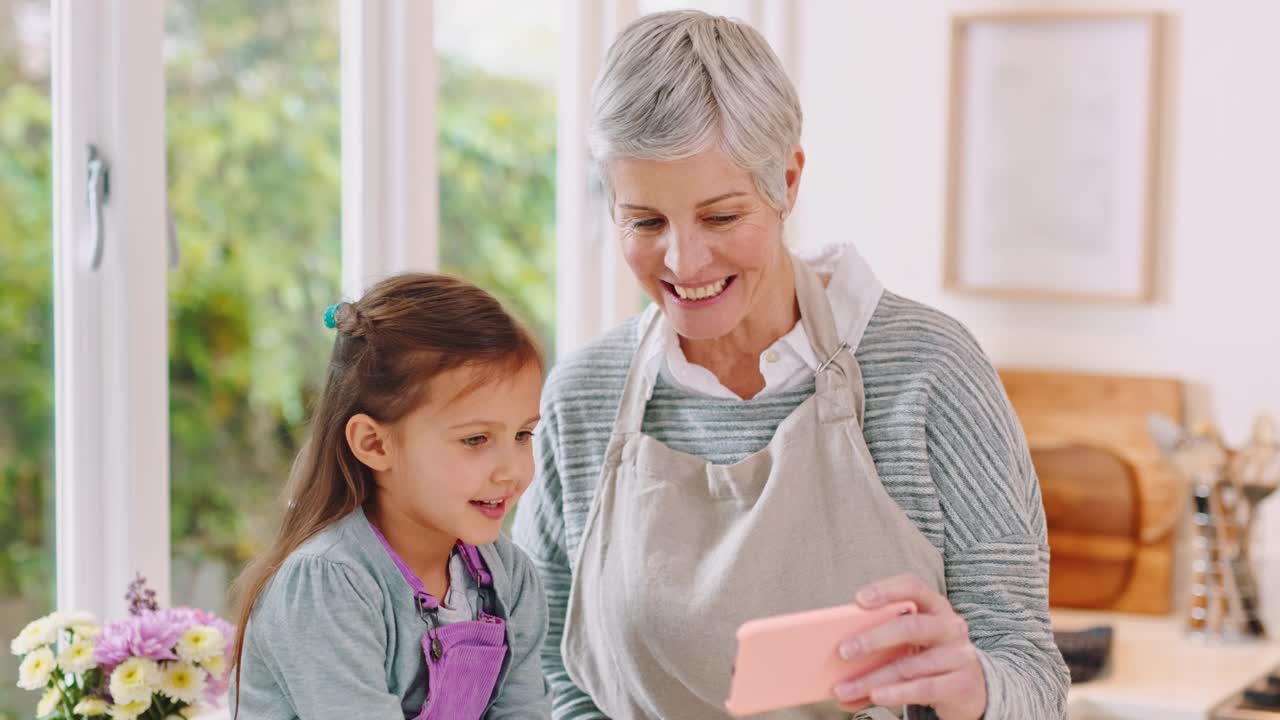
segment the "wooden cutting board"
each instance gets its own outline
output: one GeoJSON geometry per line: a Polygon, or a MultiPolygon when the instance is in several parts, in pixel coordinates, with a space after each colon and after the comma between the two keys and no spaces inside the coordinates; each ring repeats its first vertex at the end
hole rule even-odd
{"type": "Polygon", "coordinates": [[[1159,450],[1147,432],[1147,417],[1159,412],[1182,424],[1184,415],[1183,384],[1173,379],[1003,369],[1000,374],[1028,439],[1044,499],[1051,554],[1050,604],[1054,606],[1158,614],[1171,612],[1174,531],[1188,499],[1182,485],[1164,463],[1159,450]]]}

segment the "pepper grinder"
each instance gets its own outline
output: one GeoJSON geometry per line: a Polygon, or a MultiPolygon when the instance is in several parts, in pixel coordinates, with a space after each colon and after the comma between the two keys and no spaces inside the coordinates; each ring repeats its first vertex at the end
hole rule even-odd
{"type": "MultiPolygon", "coordinates": [[[[1225,445],[1212,423],[1202,422],[1190,433],[1166,418],[1154,416],[1149,421],[1150,432],[1164,452],[1168,461],[1190,486],[1193,506],[1192,523],[1195,530],[1192,540],[1191,602],[1187,619],[1188,629],[1195,634],[1218,637],[1263,636],[1265,632],[1257,612],[1256,584],[1247,558],[1248,503],[1242,482],[1236,481],[1237,458],[1225,445]]],[[[1241,467],[1253,468],[1256,463],[1250,462],[1241,467]]]]}
{"type": "Polygon", "coordinates": [[[1266,637],[1265,627],[1256,616],[1256,609],[1259,605],[1253,573],[1251,547],[1258,505],[1280,486],[1280,433],[1273,418],[1263,413],[1255,420],[1249,443],[1237,452],[1230,465],[1229,475],[1233,486],[1240,497],[1241,532],[1238,551],[1240,564],[1250,571],[1247,578],[1251,585],[1244,591],[1254,604],[1256,627],[1250,628],[1250,634],[1260,637],[1266,637]]]}

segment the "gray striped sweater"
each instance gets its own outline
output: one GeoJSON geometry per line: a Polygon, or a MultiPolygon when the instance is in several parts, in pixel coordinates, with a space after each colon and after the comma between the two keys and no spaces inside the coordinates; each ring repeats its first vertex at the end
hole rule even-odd
{"type": "MultiPolygon", "coordinates": [[[[949,600],[967,622],[986,676],[988,703],[985,720],[1049,720],[1064,718],[1069,675],[1053,640],[1048,611],[1048,550],[1042,500],[1023,434],[994,369],[972,336],[957,322],[938,311],[885,292],[855,353],[863,372],[866,391],[864,435],[886,490],[943,555],[949,600]]],[[[538,479],[520,502],[513,535],[542,573],[550,610],[550,630],[541,656],[554,695],[553,717],[567,719],[605,717],[568,677],[559,651],[575,556],[583,532],[631,358],[638,342],[635,318],[556,366],[548,380],[536,444],[538,479]]],[[[732,463],[766,446],[780,422],[814,390],[814,383],[756,400],[721,400],[687,395],[659,381],[646,411],[643,431],[675,448],[720,463],[732,463]]],[[[912,717],[930,717],[931,711],[912,710],[912,717]]]]}

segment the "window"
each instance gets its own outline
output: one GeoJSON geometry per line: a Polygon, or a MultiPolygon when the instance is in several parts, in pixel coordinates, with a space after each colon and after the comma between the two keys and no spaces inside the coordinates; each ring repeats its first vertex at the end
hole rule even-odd
{"type": "Polygon", "coordinates": [[[221,0],[170,0],[166,11],[167,155],[170,204],[181,258],[169,277],[172,589],[174,602],[228,613],[226,591],[244,564],[270,541],[280,517],[279,496],[304,433],[307,416],[322,382],[333,338],[322,322],[323,308],[339,299],[341,190],[338,3],[334,0],[221,0]]]}
{"type": "MultiPolygon", "coordinates": [[[[438,267],[492,290],[535,330],[550,358],[579,346],[633,311],[634,292],[608,249],[586,179],[585,106],[611,27],[636,9],[632,1],[513,4],[504,0],[368,3],[353,0],[100,0],[0,0],[0,362],[8,363],[0,387],[0,631],[14,631],[57,604],[111,618],[123,611],[122,589],[138,570],[148,575],[165,601],[223,611],[230,581],[273,533],[280,515],[279,495],[304,432],[333,339],[319,320],[324,307],[387,272],[438,267]],[[98,224],[86,209],[91,144],[110,165],[110,195],[98,224]],[[166,268],[166,211],[173,235],[166,268]]],[[[0,684],[0,714],[31,715],[18,699],[0,684]]],[[[11,660],[0,659],[0,678],[12,676],[11,660]]]]}
{"type": "MultiPolygon", "coordinates": [[[[50,62],[51,58],[50,5],[48,0],[0,0],[0,366],[6,369],[0,376],[0,638],[13,638],[27,622],[54,609],[53,440],[54,430],[52,241],[50,62]]],[[[14,687],[18,664],[5,644],[0,662],[0,717],[33,717],[38,695],[14,687]]]]}
{"type": "Polygon", "coordinates": [[[555,269],[556,79],[559,63],[559,3],[514,3],[495,0],[461,2],[436,0],[434,37],[439,59],[438,121],[439,125],[440,263],[442,271],[462,276],[495,294],[536,332],[548,357],[555,357],[555,269]]]}

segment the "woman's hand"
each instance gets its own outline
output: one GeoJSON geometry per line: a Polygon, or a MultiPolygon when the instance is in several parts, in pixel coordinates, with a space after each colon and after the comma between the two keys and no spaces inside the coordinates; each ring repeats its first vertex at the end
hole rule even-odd
{"type": "Polygon", "coordinates": [[[970,643],[967,624],[953,609],[946,598],[930,589],[916,575],[900,575],[866,586],[857,595],[858,604],[869,610],[893,602],[907,600],[915,602],[919,612],[896,618],[878,627],[843,640],[840,649],[842,656],[851,658],[902,645],[915,646],[919,651],[836,687],[836,695],[843,709],[853,712],[869,705],[885,706],[920,705],[932,707],[942,720],[978,720],[985,710],[987,699],[985,679],[976,648],[970,643]]]}

